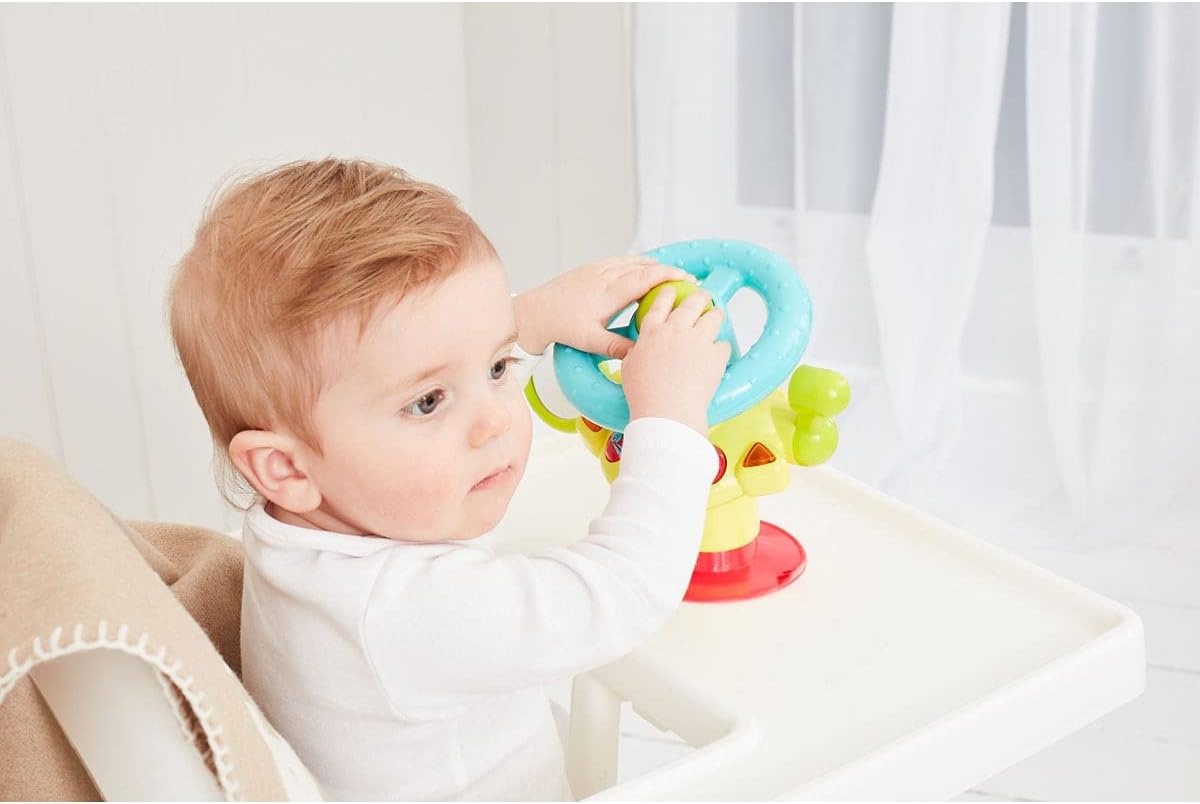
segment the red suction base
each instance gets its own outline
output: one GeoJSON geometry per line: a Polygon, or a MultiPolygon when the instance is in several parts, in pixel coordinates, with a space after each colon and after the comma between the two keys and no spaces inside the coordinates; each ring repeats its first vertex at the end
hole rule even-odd
{"type": "Polygon", "coordinates": [[[786,531],[768,522],[760,521],[759,533],[755,539],[744,547],[719,553],[701,553],[684,599],[693,602],[729,602],[755,598],[782,589],[801,575],[806,567],[806,554],[804,548],[786,531]]]}

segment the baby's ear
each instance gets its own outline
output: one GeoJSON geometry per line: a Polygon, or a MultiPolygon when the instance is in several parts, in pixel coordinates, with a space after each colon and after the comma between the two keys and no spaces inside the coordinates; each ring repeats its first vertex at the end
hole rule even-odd
{"type": "Polygon", "coordinates": [[[285,510],[300,514],[315,510],[321,503],[322,498],[314,480],[303,469],[303,463],[300,458],[300,444],[292,437],[271,431],[248,430],[237,433],[230,442],[228,451],[231,462],[261,496],[285,510]]]}

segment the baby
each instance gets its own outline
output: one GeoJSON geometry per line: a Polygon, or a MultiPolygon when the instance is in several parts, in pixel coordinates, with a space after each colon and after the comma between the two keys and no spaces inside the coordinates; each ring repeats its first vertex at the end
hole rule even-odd
{"type": "Polygon", "coordinates": [[[243,680],[251,695],[334,799],[562,799],[570,796],[558,732],[542,686],[619,658],[663,625],[683,597],[697,553],[717,456],[707,437],[706,411],[730,352],[717,338],[721,314],[697,291],[673,309],[674,292],[660,292],[641,325],[636,345],[603,329],[612,315],[662,282],[688,275],[644,258],[617,258],[583,266],[513,298],[494,247],[450,194],[388,166],[330,159],[288,165],[232,185],[211,205],[174,277],[169,303],[173,339],[222,461],[227,457],[253,499],[244,520],[245,567],[241,641],[243,680]],[[622,359],[622,381],[632,415],[608,505],[574,545],[536,553],[498,555],[488,546],[523,474],[530,448],[531,418],[521,390],[530,362],[555,341],[622,359]]]}

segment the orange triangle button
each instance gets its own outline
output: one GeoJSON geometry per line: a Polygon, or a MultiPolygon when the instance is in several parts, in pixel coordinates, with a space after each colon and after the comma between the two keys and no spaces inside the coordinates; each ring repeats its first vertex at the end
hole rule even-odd
{"type": "Polygon", "coordinates": [[[776,457],[766,446],[759,442],[755,442],[746,454],[743,460],[742,465],[747,468],[768,464],[775,461],[776,457]]]}

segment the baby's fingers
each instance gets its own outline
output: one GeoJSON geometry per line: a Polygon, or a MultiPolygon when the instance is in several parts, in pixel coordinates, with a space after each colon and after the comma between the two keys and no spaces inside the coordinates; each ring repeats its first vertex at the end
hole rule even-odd
{"type": "Polygon", "coordinates": [[[670,315],[670,321],[673,325],[685,328],[693,328],[712,300],[710,295],[706,290],[699,289],[688,295],[670,315]]]}
{"type": "Polygon", "coordinates": [[[618,279],[624,274],[644,268],[660,265],[658,261],[652,257],[637,255],[628,255],[603,259],[595,264],[600,268],[600,275],[610,283],[618,279]]]}
{"type": "Polygon", "coordinates": [[[706,311],[699,317],[694,328],[699,332],[706,336],[711,340],[715,341],[720,331],[724,318],[724,314],[721,308],[715,307],[706,311]]]}
{"type": "Polygon", "coordinates": [[[732,346],[729,341],[721,340],[715,342],[714,346],[717,348],[720,359],[721,365],[727,365],[732,354],[732,346]]]}
{"type": "Polygon", "coordinates": [[[629,267],[615,276],[610,283],[610,289],[619,304],[623,305],[643,296],[655,287],[669,281],[691,279],[691,275],[679,268],[656,263],[639,265],[629,267]]]}
{"type": "Polygon", "coordinates": [[[639,332],[644,333],[663,325],[671,311],[676,297],[675,287],[668,285],[661,288],[652,301],[641,322],[638,326],[639,332]]]}

